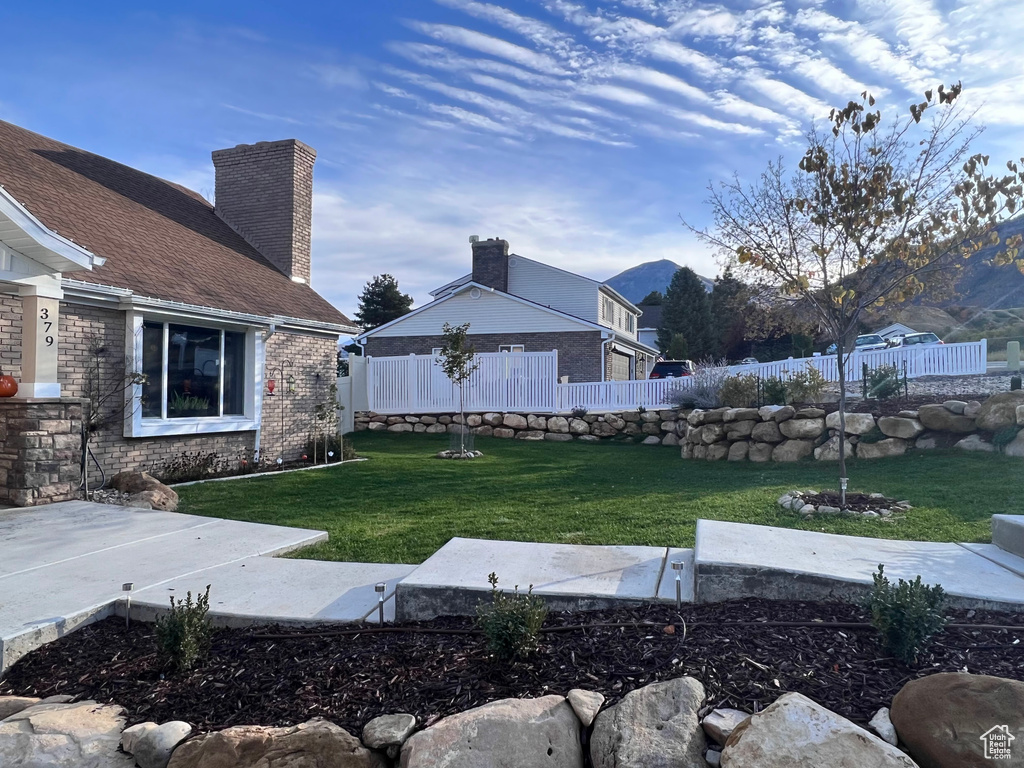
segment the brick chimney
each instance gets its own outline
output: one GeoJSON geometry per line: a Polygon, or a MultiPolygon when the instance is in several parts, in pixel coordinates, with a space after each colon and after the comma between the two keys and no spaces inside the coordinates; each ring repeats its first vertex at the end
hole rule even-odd
{"type": "Polygon", "coordinates": [[[282,272],[297,282],[309,282],[311,264],[312,180],[316,151],[294,138],[280,141],[264,142],[215,151],[212,155],[215,171],[215,209],[217,214],[282,272]]]}
{"type": "Polygon", "coordinates": [[[472,280],[476,282],[503,292],[508,292],[508,265],[509,243],[502,239],[493,238],[472,243],[473,258],[472,263],[472,280]]]}

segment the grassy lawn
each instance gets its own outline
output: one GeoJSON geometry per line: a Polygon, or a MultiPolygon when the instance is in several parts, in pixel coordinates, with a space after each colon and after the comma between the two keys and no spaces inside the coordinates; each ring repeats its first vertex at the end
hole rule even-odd
{"type": "Polygon", "coordinates": [[[485,457],[463,462],[437,460],[432,454],[448,446],[447,436],[358,433],[353,443],[366,462],[274,477],[202,484],[179,489],[184,513],[328,530],[330,541],[298,553],[303,557],[348,561],[420,563],[453,536],[564,543],[693,546],[696,519],[707,518],[876,537],[940,541],[989,542],[992,513],[1024,514],[1021,484],[1024,468],[1020,460],[982,454],[941,452],[850,463],[851,491],[879,492],[912,502],[916,508],[897,520],[829,518],[806,521],[777,507],[776,499],[789,488],[836,488],[837,465],[813,462],[786,465],[683,461],[676,449],[626,444],[540,443],[480,438],[476,445],[485,457]]]}

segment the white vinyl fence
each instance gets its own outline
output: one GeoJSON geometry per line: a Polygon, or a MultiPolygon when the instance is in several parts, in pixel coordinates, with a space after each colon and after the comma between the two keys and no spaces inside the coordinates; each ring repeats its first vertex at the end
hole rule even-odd
{"type": "MultiPolygon", "coordinates": [[[[489,353],[476,355],[480,365],[464,387],[464,406],[467,411],[558,413],[581,407],[596,411],[605,411],[668,407],[671,390],[692,386],[693,378],[571,383],[558,383],[556,352],[536,353],[489,353]]],[[[433,355],[412,356],[367,358],[366,385],[368,409],[383,414],[408,414],[458,411],[459,390],[444,374],[433,355]]],[[[846,365],[847,382],[860,382],[865,362],[870,370],[882,365],[894,365],[901,373],[905,364],[909,378],[984,374],[987,369],[987,341],[850,353],[846,365]]],[[[793,359],[729,368],[729,374],[755,374],[763,378],[776,376],[784,379],[813,366],[830,382],[839,381],[835,355],[793,359]]]]}
{"type": "MultiPolygon", "coordinates": [[[[483,353],[475,356],[479,366],[463,387],[464,408],[468,411],[531,412],[555,412],[555,386],[557,379],[557,352],[531,353],[483,353]]],[[[430,355],[410,355],[397,357],[370,357],[367,361],[367,385],[369,409],[378,413],[405,414],[459,411],[459,389],[444,373],[437,359],[430,355]]]]}

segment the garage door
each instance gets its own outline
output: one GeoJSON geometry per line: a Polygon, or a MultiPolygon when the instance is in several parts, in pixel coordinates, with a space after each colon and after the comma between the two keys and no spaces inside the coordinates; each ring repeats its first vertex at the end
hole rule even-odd
{"type": "Polygon", "coordinates": [[[630,370],[631,358],[627,355],[618,352],[612,351],[612,367],[611,376],[612,380],[621,381],[630,380],[630,370]]]}

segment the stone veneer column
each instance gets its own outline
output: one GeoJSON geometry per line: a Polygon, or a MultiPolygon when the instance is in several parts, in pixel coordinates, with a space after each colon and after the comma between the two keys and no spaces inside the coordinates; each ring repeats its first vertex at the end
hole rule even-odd
{"type": "Polygon", "coordinates": [[[0,398],[0,505],[31,506],[79,498],[81,454],[82,401],[74,398],[0,398]]]}

